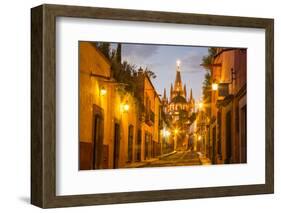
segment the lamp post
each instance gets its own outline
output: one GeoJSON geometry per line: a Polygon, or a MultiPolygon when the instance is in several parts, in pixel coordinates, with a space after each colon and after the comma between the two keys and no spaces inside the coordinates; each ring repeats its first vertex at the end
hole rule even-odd
{"type": "Polygon", "coordinates": [[[176,151],[177,147],[177,142],[178,138],[179,130],[180,129],[176,128],[174,130],[174,139],[175,137],[174,146],[174,151],[176,151]]]}
{"type": "Polygon", "coordinates": [[[163,152],[163,143],[164,145],[164,150],[165,148],[164,152],[166,152],[167,144],[168,139],[169,141],[169,137],[171,134],[171,132],[165,128],[162,130],[163,142],[161,150],[161,155],[163,152]]]}

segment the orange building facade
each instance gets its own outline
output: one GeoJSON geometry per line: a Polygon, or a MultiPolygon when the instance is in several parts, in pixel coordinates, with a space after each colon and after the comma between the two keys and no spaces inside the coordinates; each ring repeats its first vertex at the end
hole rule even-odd
{"type": "Polygon", "coordinates": [[[208,144],[209,150],[208,154],[212,160],[212,162],[216,164],[229,163],[245,163],[247,159],[247,131],[246,133],[247,125],[247,112],[246,89],[246,49],[233,49],[217,48],[217,52],[213,59],[211,71],[212,89],[211,112],[209,130],[210,143],[208,144]]]}
{"type": "Polygon", "coordinates": [[[160,125],[161,113],[161,102],[147,74],[140,71],[135,79],[138,89],[137,95],[126,91],[124,84],[117,82],[113,77],[110,62],[91,42],[79,42],[79,55],[80,59],[79,70],[79,76],[80,80],[79,89],[79,156],[79,166],[80,170],[115,168],[121,168],[130,167],[132,164],[149,160],[161,154],[162,141],[160,125]]]}

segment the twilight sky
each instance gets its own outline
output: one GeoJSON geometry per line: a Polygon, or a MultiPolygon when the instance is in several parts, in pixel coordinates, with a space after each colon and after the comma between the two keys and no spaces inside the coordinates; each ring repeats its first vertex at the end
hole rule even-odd
{"type": "MultiPolygon", "coordinates": [[[[135,44],[122,44],[122,61],[127,60],[130,64],[134,64],[138,67],[140,66],[144,68],[147,67],[155,73],[157,77],[154,79],[152,79],[154,86],[159,94],[163,95],[164,88],[166,88],[168,98],[169,97],[170,91],[170,86],[172,82],[174,84],[176,72],[176,61],[179,60],[181,61],[181,75],[183,84],[186,83],[187,87],[187,94],[189,95],[190,88],[192,88],[194,97],[197,102],[200,99],[202,91],[202,83],[204,79],[205,72],[204,68],[200,65],[202,62],[202,57],[208,54],[208,47],[175,46],[159,45],[135,44]]],[[[113,48],[116,45],[112,45],[113,48]]]]}

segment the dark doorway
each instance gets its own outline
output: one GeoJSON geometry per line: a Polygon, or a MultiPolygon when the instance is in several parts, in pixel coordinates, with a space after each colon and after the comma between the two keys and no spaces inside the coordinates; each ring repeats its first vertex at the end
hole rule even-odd
{"type": "Polygon", "coordinates": [[[117,123],[115,123],[114,126],[114,151],[113,156],[114,154],[113,159],[113,168],[118,168],[119,162],[120,140],[120,125],[117,123]]]}
{"type": "Polygon", "coordinates": [[[138,130],[137,137],[136,153],[136,161],[141,161],[141,145],[142,135],[142,131],[140,130],[138,130]]]}
{"type": "Polygon", "coordinates": [[[226,113],[226,134],[225,138],[226,142],[226,162],[224,163],[231,163],[232,147],[232,143],[231,126],[231,111],[230,111],[226,113]]]}
{"type": "Polygon", "coordinates": [[[241,144],[240,142],[241,150],[241,163],[246,163],[247,161],[247,109],[246,104],[245,106],[241,108],[241,127],[240,125],[241,131],[241,144]]]}
{"type": "Polygon", "coordinates": [[[93,120],[94,120],[93,123],[93,169],[102,169],[103,159],[103,119],[101,115],[101,113],[95,113],[93,120]]]}
{"type": "Polygon", "coordinates": [[[150,133],[146,132],[145,135],[145,159],[150,159],[151,157],[151,138],[150,133]]]}
{"type": "Polygon", "coordinates": [[[213,149],[212,158],[212,163],[215,164],[216,162],[216,158],[215,160],[216,156],[216,127],[215,125],[212,129],[212,151],[213,149]]]}
{"type": "Polygon", "coordinates": [[[128,130],[128,145],[127,160],[128,162],[132,162],[133,158],[133,139],[134,139],[133,135],[134,131],[134,127],[133,125],[129,125],[128,130]]]}

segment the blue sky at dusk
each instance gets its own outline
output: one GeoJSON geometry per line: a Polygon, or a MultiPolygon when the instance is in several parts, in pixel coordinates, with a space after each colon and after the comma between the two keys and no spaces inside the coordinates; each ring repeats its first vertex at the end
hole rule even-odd
{"type": "Polygon", "coordinates": [[[174,83],[176,72],[176,61],[179,60],[181,61],[180,69],[181,67],[181,75],[183,84],[186,83],[188,96],[191,87],[192,88],[194,97],[197,102],[202,94],[202,83],[206,72],[204,68],[200,65],[202,62],[202,57],[208,54],[208,47],[177,46],[159,45],[133,44],[122,44],[122,61],[126,60],[130,63],[143,68],[147,67],[155,73],[157,77],[154,79],[152,79],[154,86],[159,94],[163,95],[164,88],[166,88],[168,98],[170,93],[170,87],[171,83],[175,84],[174,83]]]}

